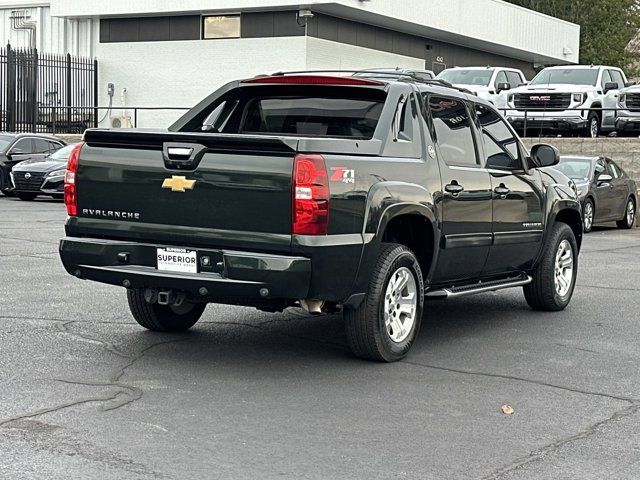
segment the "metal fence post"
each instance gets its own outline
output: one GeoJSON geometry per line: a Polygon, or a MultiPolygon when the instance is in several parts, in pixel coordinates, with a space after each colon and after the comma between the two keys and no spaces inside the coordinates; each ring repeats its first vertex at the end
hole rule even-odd
{"type": "Polygon", "coordinates": [[[66,108],[67,130],[70,131],[71,127],[72,117],[72,113],[71,109],[72,103],[72,85],[71,54],[67,52],[66,59],[66,108]]]}
{"type": "Polygon", "coordinates": [[[38,73],[39,69],[38,65],[39,63],[38,50],[34,48],[33,52],[31,70],[33,86],[30,93],[31,108],[32,124],[32,132],[36,132],[39,111],[38,110],[38,100],[37,96],[38,88],[38,73]]]}
{"type": "Polygon", "coordinates": [[[93,95],[94,99],[94,128],[99,128],[99,112],[97,108],[99,104],[98,97],[99,93],[98,78],[98,63],[97,59],[94,59],[93,66],[93,73],[94,79],[93,85],[94,91],[93,95]]]}
{"type": "Polygon", "coordinates": [[[15,61],[13,51],[9,42],[7,45],[7,80],[6,115],[7,131],[16,131],[16,102],[15,93],[16,95],[15,61]]]}

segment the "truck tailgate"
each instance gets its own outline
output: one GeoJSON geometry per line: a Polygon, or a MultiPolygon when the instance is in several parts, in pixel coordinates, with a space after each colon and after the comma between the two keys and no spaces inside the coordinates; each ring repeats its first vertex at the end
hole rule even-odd
{"type": "Polygon", "coordinates": [[[94,234],[114,238],[125,238],[177,244],[184,243],[186,239],[182,232],[189,235],[190,243],[223,248],[262,248],[267,238],[271,249],[289,251],[291,238],[292,171],[297,141],[265,136],[203,134],[142,131],[130,132],[93,130],[86,133],[86,144],[81,152],[77,179],[78,203],[78,218],[72,226],[79,233],[94,234]],[[192,163],[187,162],[187,153],[191,149],[192,163]],[[180,152],[182,156],[172,156],[170,152],[180,152]]]}

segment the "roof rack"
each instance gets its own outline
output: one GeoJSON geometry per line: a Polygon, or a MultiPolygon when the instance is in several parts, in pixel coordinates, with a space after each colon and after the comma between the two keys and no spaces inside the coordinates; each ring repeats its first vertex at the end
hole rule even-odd
{"type": "Polygon", "coordinates": [[[410,71],[405,71],[410,69],[394,71],[378,71],[370,69],[360,70],[343,70],[317,70],[276,72],[271,76],[280,76],[306,74],[337,73],[350,73],[352,77],[361,74],[375,74],[376,77],[388,77],[400,81],[410,81],[423,84],[437,86],[454,89],[460,92],[473,95],[473,92],[467,89],[455,86],[446,81],[435,79],[425,79],[412,74],[410,71]]]}

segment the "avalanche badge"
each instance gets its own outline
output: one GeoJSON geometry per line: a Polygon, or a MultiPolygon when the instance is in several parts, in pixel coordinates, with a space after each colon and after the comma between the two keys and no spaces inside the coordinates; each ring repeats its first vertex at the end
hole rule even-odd
{"type": "Polygon", "coordinates": [[[185,176],[175,176],[175,175],[170,178],[165,179],[162,185],[162,188],[169,189],[173,192],[186,192],[186,190],[193,190],[196,180],[187,180],[185,176]]]}

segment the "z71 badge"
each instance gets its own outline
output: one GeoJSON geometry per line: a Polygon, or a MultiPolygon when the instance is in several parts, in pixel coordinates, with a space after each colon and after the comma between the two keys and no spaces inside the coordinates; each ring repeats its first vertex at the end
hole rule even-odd
{"type": "Polygon", "coordinates": [[[330,178],[332,182],[341,182],[347,184],[355,184],[355,170],[344,167],[331,167],[331,170],[333,173],[330,178]]]}

